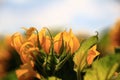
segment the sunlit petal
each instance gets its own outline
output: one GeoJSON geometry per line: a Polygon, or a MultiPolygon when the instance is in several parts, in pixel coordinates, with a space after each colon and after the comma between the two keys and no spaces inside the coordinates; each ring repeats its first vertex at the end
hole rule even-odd
{"type": "Polygon", "coordinates": [[[44,39],[46,34],[46,29],[45,28],[41,28],[43,29],[39,32],[39,36],[40,44],[43,44],[44,43],[44,39]]]}
{"type": "Polygon", "coordinates": [[[87,60],[88,65],[92,64],[93,61],[95,57],[99,55],[100,54],[96,49],[97,46],[96,45],[94,46],[88,51],[88,55],[87,60]]]}
{"type": "Polygon", "coordinates": [[[44,51],[48,54],[50,52],[50,48],[51,44],[50,38],[51,37],[47,36],[44,38],[44,43],[41,45],[44,51]]]}
{"type": "Polygon", "coordinates": [[[54,38],[54,50],[58,55],[59,53],[60,49],[62,45],[62,37],[63,37],[62,33],[58,33],[54,38]]]}
{"type": "Polygon", "coordinates": [[[23,41],[22,37],[20,33],[15,33],[12,37],[12,39],[11,46],[15,48],[19,54],[20,48],[22,45],[23,41]]]}

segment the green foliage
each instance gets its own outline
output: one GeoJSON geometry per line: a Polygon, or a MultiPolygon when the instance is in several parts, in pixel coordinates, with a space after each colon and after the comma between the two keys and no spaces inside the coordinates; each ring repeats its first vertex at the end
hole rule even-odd
{"type": "Polygon", "coordinates": [[[119,66],[120,62],[120,54],[111,54],[113,55],[109,55],[105,57],[101,58],[101,59],[94,62],[91,69],[88,69],[84,78],[84,80],[110,80],[112,77],[114,73],[119,66]]]}
{"type": "Polygon", "coordinates": [[[114,52],[110,50],[111,44],[111,39],[109,33],[110,35],[109,30],[110,29],[107,29],[103,31],[100,33],[100,36],[99,41],[97,45],[98,45],[98,49],[100,52],[102,57],[103,56],[113,53],[114,52]]]}
{"type": "Polygon", "coordinates": [[[94,36],[93,36],[84,41],[81,45],[81,46],[75,54],[73,58],[73,60],[75,64],[73,65],[75,65],[74,69],[77,73],[77,80],[82,80],[83,76],[82,77],[81,73],[87,64],[87,56],[88,54],[87,53],[89,49],[97,43],[98,39],[98,35],[94,36]]]}
{"type": "Polygon", "coordinates": [[[97,43],[98,39],[98,35],[95,36],[93,36],[89,38],[82,43],[80,48],[79,49],[75,54],[73,60],[75,64],[76,62],[74,69],[76,71],[79,69],[81,72],[87,63],[86,60],[88,54],[87,53],[87,52],[91,47],[97,43]]]}

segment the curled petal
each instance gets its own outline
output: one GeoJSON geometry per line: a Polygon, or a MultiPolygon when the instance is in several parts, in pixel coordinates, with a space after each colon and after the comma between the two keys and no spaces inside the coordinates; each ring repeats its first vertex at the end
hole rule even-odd
{"type": "Polygon", "coordinates": [[[37,53],[39,52],[39,49],[36,47],[32,47],[34,48],[29,48],[29,51],[28,49],[27,54],[28,52],[32,60],[33,58],[35,61],[36,57],[34,56],[34,52],[37,53]]]}
{"type": "Polygon", "coordinates": [[[23,43],[23,39],[21,34],[20,33],[16,33],[10,38],[12,38],[11,41],[11,46],[15,48],[19,54],[20,51],[20,47],[21,47],[23,43]]]}
{"type": "Polygon", "coordinates": [[[35,48],[29,48],[28,53],[34,52],[38,52],[39,50],[37,47],[35,48]]]}
{"type": "Polygon", "coordinates": [[[41,78],[39,74],[35,71],[34,71],[32,66],[30,65],[32,64],[27,63],[23,65],[22,65],[20,69],[16,70],[16,73],[18,80],[31,80],[32,79],[33,80],[34,77],[36,77],[40,79],[41,78]]]}
{"type": "Polygon", "coordinates": [[[27,42],[23,44],[20,49],[20,56],[23,63],[29,62],[31,59],[32,58],[29,52],[28,51],[29,49],[34,47],[34,44],[30,42],[27,42]]]}
{"type": "Polygon", "coordinates": [[[37,28],[31,27],[28,29],[23,27],[24,30],[26,30],[26,37],[29,38],[33,33],[36,29],[37,28]]]}
{"type": "Polygon", "coordinates": [[[92,47],[88,52],[87,61],[88,65],[92,64],[93,61],[95,57],[99,55],[100,54],[96,49],[97,46],[96,45],[92,47]]]}
{"type": "Polygon", "coordinates": [[[31,42],[26,42],[21,46],[20,51],[20,52],[24,51],[25,48],[34,47],[34,44],[31,42]]]}
{"type": "Polygon", "coordinates": [[[31,34],[32,35],[28,38],[28,42],[29,41],[36,45],[37,46],[38,45],[37,42],[37,34],[33,34],[35,33],[31,34]]]}

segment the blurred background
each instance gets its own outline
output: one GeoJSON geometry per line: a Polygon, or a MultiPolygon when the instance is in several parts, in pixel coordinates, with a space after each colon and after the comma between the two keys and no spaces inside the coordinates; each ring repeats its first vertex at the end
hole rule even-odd
{"type": "Polygon", "coordinates": [[[58,31],[65,29],[69,30],[71,27],[73,31],[76,34],[80,41],[84,39],[90,35],[96,34],[96,30],[98,32],[100,37],[98,45],[98,49],[101,54],[100,55],[101,57],[106,55],[107,54],[114,53],[115,49],[120,48],[120,0],[0,0],[0,77],[5,75],[6,73],[16,69],[17,68],[18,68],[21,63],[20,62],[18,63],[19,56],[18,55],[11,47],[9,42],[8,35],[12,34],[16,32],[20,32],[24,31],[20,28],[23,27],[27,27],[27,28],[31,27],[35,27],[39,30],[43,27],[47,27],[51,30],[52,29],[55,35],[58,31]]]}
{"type": "Polygon", "coordinates": [[[13,33],[17,31],[21,31],[21,27],[29,27],[34,26],[38,29],[41,29],[41,27],[45,27],[52,28],[60,29],[62,27],[63,29],[67,29],[72,28],[74,32],[77,32],[86,34],[94,34],[96,30],[97,31],[99,32],[102,30],[106,28],[108,28],[116,22],[116,20],[120,18],[120,0],[0,0],[0,34],[9,34],[13,33]]]}

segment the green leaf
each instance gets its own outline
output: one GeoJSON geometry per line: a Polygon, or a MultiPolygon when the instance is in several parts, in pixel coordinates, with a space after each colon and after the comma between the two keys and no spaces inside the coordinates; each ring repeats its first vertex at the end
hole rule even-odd
{"type": "Polygon", "coordinates": [[[93,36],[89,38],[82,43],[80,48],[79,49],[75,54],[73,60],[75,64],[74,71],[75,69],[75,71],[79,69],[81,72],[87,63],[86,64],[87,52],[91,47],[97,43],[98,39],[98,35],[95,36],[93,36]]]}
{"type": "Polygon", "coordinates": [[[109,55],[103,58],[101,58],[101,59],[94,62],[91,69],[87,70],[86,74],[84,78],[84,80],[110,80],[112,77],[114,73],[119,66],[120,62],[120,54],[111,54],[113,55],[109,55]]]}

